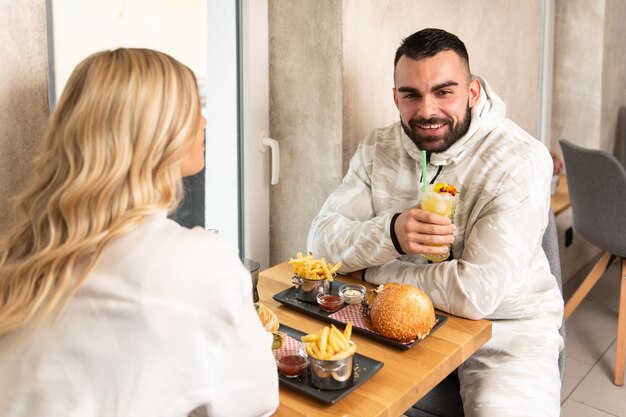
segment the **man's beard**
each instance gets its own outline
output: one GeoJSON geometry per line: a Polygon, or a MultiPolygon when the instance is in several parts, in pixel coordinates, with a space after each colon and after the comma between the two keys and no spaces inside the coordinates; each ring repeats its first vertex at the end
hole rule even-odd
{"type": "Polygon", "coordinates": [[[446,151],[468,131],[471,120],[471,109],[468,104],[465,116],[454,128],[452,119],[448,118],[410,119],[408,127],[401,118],[401,124],[406,134],[420,150],[425,150],[428,152],[438,153],[446,151]],[[416,130],[416,125],[436,125],[439,124],[448,125],[448,131],[442,136],[423,135],[416,130]]]}

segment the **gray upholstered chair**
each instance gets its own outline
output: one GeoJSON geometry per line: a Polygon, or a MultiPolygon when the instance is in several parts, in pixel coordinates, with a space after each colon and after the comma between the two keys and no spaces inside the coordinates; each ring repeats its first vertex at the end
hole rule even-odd
{"type": "Polygon", "coordinates": [[[626,360],[626,206],[626,170],[612,154],[604,151],[579,147],[566,140],[561,140],[560,144],[564,155],[570,199],[572,205],[574,229],[583,238],[604,251],[600,259],[585,278],[576,291],[565,305],[565,319],[567,320],[616,258],[621,261],[620,280],[620,301],[619,301],[614,382],[617,386],[622,386],[624,381],[624,368],[626,360]]]}
{"type": "MultiPolygon", "coordinates": [[[[460,392],[459,380],[456,372],[447,377],[438,385],[411,408],[405,412],[405,415],[411,417],[464,417],[460,392]]],[[[558,287],[562,289],[562,281],[556,224],[554,215],[551,210],[549,213],[549,222],[543,237],[542,246],[549,262],[551,271],[558,283],[558,287]]],[[[566,354],[565,349],[559,354],[559,368],[562,382],[564,377],[565,363],[566,354]]],[[[565,341],[565,322],[563,321],[560,332],[565,341]]]]}

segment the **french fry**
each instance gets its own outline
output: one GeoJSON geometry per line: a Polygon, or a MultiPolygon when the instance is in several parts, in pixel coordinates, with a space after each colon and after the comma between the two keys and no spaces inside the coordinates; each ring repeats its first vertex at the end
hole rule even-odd
{"type": "Polygon", "coordinates": [[[333,325],[322,328],[318,333],[301,336],[301,341],[306,343],[306,350],[307,354],[320,360],[339,360],[348,357],[356,352],[356,345],[350,342],[349,335],[351,334],[352,322],[349,322],[343,332],[333,325]]]}
{"type": "Polygon", "coordinates": [[[326,346],[327,348],[329,330],[331,330],[327,327],[323,327],[320,337],[319,346],[320,353],[324,354],[326,351],[326,346]]]}
{"type": "Polygon", "coordinates": [[[326,262],[325,258],[322,258],[321,260],[322,270],[323,270],[326,277],[332,277],[333,275],[330,271],[326,262]]]}
{"type": "Polygon", "coordinates": [[[320,352],[318,344],[314,343],[315,344],[311,344],[312,356],[315,357],[321,357],[322,355],[322,353],[320,352]]]}
{"type": "Polygon", "coordinates": [[[336,345],[340,347],[337,351],[345,349],[349,346],[349,339],[346,339],[342,333],[333,325],[332,324],[330,334],[330,338],[334,343],[336,345]]]}
{"type": "Polygon", "coordinates": [[[309,334],[301,337],[301,341],[304,342],[309,343],[318,341],[320,339],[318,334],[309,334]]]}
{"type": "Polygon", "coordinates": [[[342,266],[342,262],[341,260],[336,264],[331,266],[329,270],[330,273],[333,274],[342,266]]]}
{"type": "Polygon", "coordinates": [[[330,332],[328,341],[327,350],[330,355],[332,355],[339,352],[343,350],[343,347],[338,344],[336,338],[332,332],[332,331],[330,332]]]}
{"type": "Polygon", "coordinates": [[[307,344],[305,349],[308,355],[311,356],[316,356],[313,349],[314,344],[307,344]]]}
{"type": "Polygon", "coordinates": [[[348,349],[345,349],[329,357],[328,360],[332,360],[331,361],[344,359],[352,355],[356,352],[356,346],[355,344],[348,346],[348,349]]]}
{"type": "Polygon", "coordinates": [[[344,330],[343,334],[346,340],[350,340],[351,336],[352,326],[352,321],[348,322],[346,327],[344,330]]]}
{"type": "Polygon", "coordinates": [[[326,279],[331,283],[335,274],[342,265],[341,261],[334,265],[326,261],[325,258],[319,259],[315,259],[311,253],[308,253],[305,257],[301,252],[297,252],[296,258],[290,258],[288,263],[292,265],[293,270],[296,275],[303,278],[317,280],[326,279]]]}
{"type": "Polygon", "coordinates": [[[301,265],[305,262],[313,259],[313,256],[310,252],[307,256],[303,256],[301,252],[296,253],[296,259],[291,258],[289,262],[290,264],[301,265]]]}

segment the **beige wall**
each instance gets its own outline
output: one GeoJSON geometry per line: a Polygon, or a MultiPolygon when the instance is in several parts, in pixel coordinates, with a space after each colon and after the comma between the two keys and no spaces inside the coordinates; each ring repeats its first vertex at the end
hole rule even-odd
{"type": "Polygon", "coordinates": [[[507,104],[507,114],[516,122],[534,136],[538,135],[540,89],[541,13],[542,5],[540,0],[525,1],[521,3],[514,0],[485,1],[481,0],[398,0],[383,2],[375,0],[343,0],[344,125],[344,162],[348,163],[358,143],[374,128],[388,125],[398,120],[398,113],[392,99],[393,77],[393,61],[396,50],[403,38],[425,27],[437,27],[454,33],[465,43],[468,50],[472,72],[484,77],[507,104]]]}
{"type": "Polygon", "coordinates": [[[397,112],[392,100],[393,74],[393,59],[396,49],[403,38],[424,27],[440,27],[458,34],[468,47],[473,72],[484,76],[507,103],[511,117],[532,134],[537,134],[539,119],[539,89],[541,22],[541,0],[518,2],[514,0],[485,1],[481,0],[398,0],[382,2],[375,0],[270,0],[270,131],[281,142],[281,183],[271,191],[271,264],[281,262],[305,248],[307,231],[313,218],[330,192],[338,185],[357,144],[371,129],[387,125],[397,120],[397,112]]]}
{"type": "Polygon", "coordinates": [[[626,49],[625,45],[626,37],[626,0],[606,0],[605,10],[603,58],[602,109],[601,117],[600,148],[610,151],[614,148],[615,141],[623,136],[617,129],[620,109],[626,107],[626,49]]]}
{"type": "Polygon", "coordinates": [[[44,1],[28,0],[17,1],[0,0],[0,54],[2,61],[0,68],[0,233],[6,230],[12,220],[9,198],[22,189],[28,178],[30,163],[42,136],[48,115],[47,90],[47,56],[45,6],[44,1]]]}
{"type": "Polygon", "coordinates": [[[297,251],[306,251],[306,235],[314,215],[318,212],[326,196],[341,180],[342,136],[342,69],[341,46],[341,2],[334,0],[269,0],[270,130],[272,137],[279,138],[281,149],[281,181],[273,187],[270,198],[270,261],[272,265],[294,256],[297,251]]]}
{"type": "Polygon", "coordinates": [[[626,50],[623,43],[626,38],[626,2],[619,0],[556,0],[556,8],[553,107],[552,142],[553,146],[557,146],[560,139],[566,138],[579,145],[611,151],[614,147],[616,139],[620,134],[617,130],[620,109],[626,105],[626,50]]]}
{"type": "Polygon", "coordinates": [[[552,146],[558,146],[558,140],[565,138],[580,144],[584,143],[591,147],[598,147],[600,136],[600,118],[602,94],[603,29],[605,12],[603,0],[556,0],[555,20],[554,77],[552,124],[552,146]]]}

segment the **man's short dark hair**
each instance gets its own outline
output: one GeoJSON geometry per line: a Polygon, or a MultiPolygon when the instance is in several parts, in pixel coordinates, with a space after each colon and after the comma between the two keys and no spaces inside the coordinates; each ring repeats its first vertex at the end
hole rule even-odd
{"type": "Polygon", "coordinates": [[[426,28],[415,33],[404,39],[396,52],[394,63],[394,69],[402,56],[417,60],[428,57],[432,57],[440,52],[449,50],[458,54],[465,62],[469,73],[469,58],[467,50],[463,42],[455,35],[443,30],[434,28],[426,28]]]}

